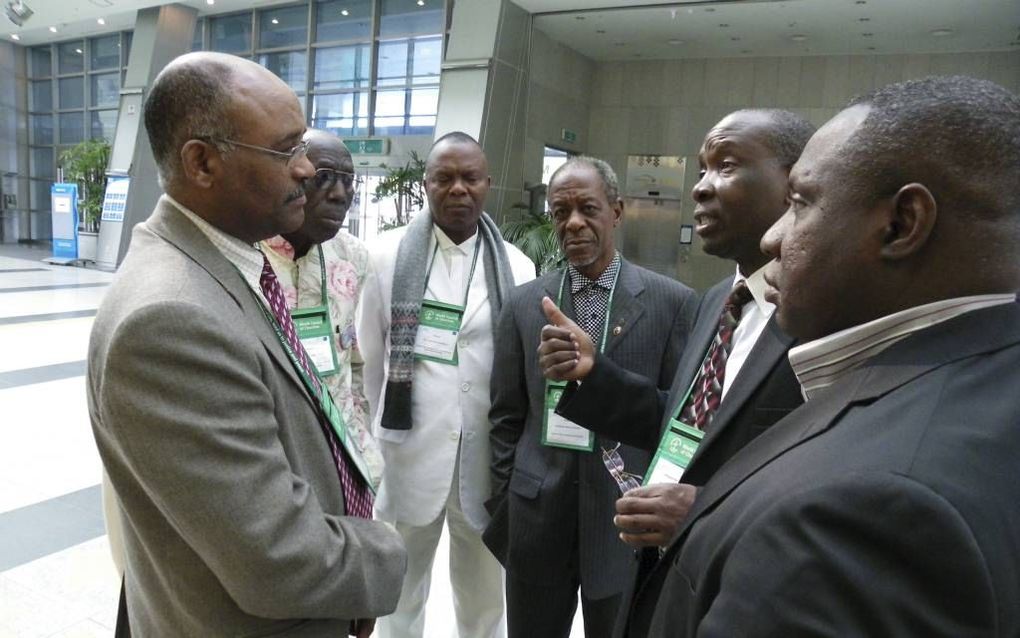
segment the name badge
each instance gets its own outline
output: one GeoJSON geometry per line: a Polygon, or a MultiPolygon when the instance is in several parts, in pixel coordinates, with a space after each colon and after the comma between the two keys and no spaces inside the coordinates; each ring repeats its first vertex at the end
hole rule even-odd
{"type": "Polygon", "coordinates": [[[689,426],[675,419],[671,419],[668,427],[662,437],[643,484],[647,485],[669,483],[674,484],[679,483],[685,471],[698,448],[704,435],[703,431],[689,426]]]}
{"type": "Polygon", "coordinates": [[[556,413],[555,409],[558,404],[566,386],[566,382],[556,382],[548,381],[546,385],[544,408],[544,417],[542,437],[542,445],[590,452],[594,450],[594,433],[578,425],[556,413]]]}
{"type": "Polygon", "coordinates": [[[291,312],[292,319],[298,336],[309,358],[321,376],[329,376],[335,374],[340,370],[334,344],[333,333],[328,311],[326,305],[317,307],[296,309],[291,312]]]}
{"type": "Polygon", "coordinates": [[[463,307],[431,300],[423,300],[419,318],[419,324],[415,340],[414,353],[416,358],[451,365],[457,365],[457,344],[464,313],[463,307]]]}

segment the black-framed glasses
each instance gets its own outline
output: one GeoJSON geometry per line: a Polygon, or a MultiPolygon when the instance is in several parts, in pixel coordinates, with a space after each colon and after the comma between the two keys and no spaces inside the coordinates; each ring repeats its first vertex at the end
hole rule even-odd
{"type": "Polygon", "coordinates": [[[270,148],[249,144],[226,138],[208,138],[208,139],[245,148],[262,152],[286,161],[287,165],[291,166],[307,154],[309,143],[307,140],[303,140],[287,151],[278,151],[270,148]]]}
{"type": "Polygon", "coordinates": [[[316,170],[313,180],[316,188],[322,190],[329,190],[333,188],[339,180],[346,190],[354,186],[360,187],[363,182],[362,178],[352,173],[324,167],[316,170]]]}

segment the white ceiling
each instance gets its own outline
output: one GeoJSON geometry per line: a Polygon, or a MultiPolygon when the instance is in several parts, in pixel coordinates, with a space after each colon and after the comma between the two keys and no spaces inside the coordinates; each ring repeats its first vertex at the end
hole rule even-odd
{"type": "Polygon", "coordinates": [[[767,0],[678,2],[649,4],[608,0],[514,0],[524,8],[539,14],[535,21],[536,28],[590,58],[598,60],[665,59],[817,55],[924,53],[1007,50],[1020,51],[1020,0],[767,0]]]}
{"type": "MultiPolygon", "coordinates": [[[[645,0],[513,0],[523,8],[538,15],[535,27],[583,54],[595,60],[662,59],[717,57],[951,52],[997,50],[1020,51],[1020,0],[680,0],[668,3],[645,0]],[[949,35],[935,36],[932,31],[951,29],[949,35]]],[[[137,10],[168,3],[164,0],[23,0],[36,13],[20,28],[0,15],[0,38],[7,39],[16,32],[21,38],[18,44],[29,45],[132,28],[137,10]],[[106,25],[98,25],[97,18],[104,18],[106,25]],[[59,30],[56,34],[49,32],[51,25],[59,30]]],[[[200,16],[280,4],[288,0],[214,0],[212,7],[204,0],[178,0],[180,4],[196,7],[200,16]]]]}

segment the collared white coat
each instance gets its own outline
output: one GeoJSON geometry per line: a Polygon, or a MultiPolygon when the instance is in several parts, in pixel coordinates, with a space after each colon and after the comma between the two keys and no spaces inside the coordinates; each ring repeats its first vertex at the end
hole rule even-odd
{"type": "MultiPolygon", "coordinates": [[[[486,248],[483,243],[470,287],[458,345],[458,362],[455,366],[416,360],[412,388],[412,430],[392,430],[379,427],[389,365],[392,282],[398,248],[407,228],[386,232],[369,245],[373,268],[372,276],[366,280],[357,320],[358,343],[365,361],[364,374],[365,393],[370,405],[370,421],[385,461],[383,480],[374,506],[380,519],[422,527],[436,519],[445,505],[451,488],[458,450],[460,454],[459,496],[462,508],[471,525],[480,533],[490,521],[482,503],[490,497],[489,388],[493,357],[492,321],[484,270],[486,248]]],[[[480,232],[457,248],[436,228],[427,251],[431,256],[439,236],[440,248],[432,268],[427,297],[461,305],[475,243],[481,240],[480,232]],[[449,251],[465,252],[451,279],[449,251]]],[[[517,248],[504,241],[515,283],[519,285],[535,278],[535,265],[517,248]]]]}

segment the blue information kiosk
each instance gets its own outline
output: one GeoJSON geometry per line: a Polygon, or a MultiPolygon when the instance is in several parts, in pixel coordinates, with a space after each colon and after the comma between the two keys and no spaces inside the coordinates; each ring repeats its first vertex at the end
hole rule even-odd
{"type": "Polygon", "coordinates": [[[46,260],[51,263],[65,264],[78,259],[78,185],[71,183],[54,183],[51,188],[52,240],[53,257],[46,260]]]}

